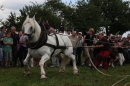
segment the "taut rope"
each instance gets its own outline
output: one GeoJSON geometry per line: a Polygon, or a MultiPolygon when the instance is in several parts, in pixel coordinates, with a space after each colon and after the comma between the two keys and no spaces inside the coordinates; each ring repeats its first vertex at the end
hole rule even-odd
{"type": "MultiPolygon", "coordinates": [[[[97,68],[94,64],[92,60],[88,51],[88,47],[85,47],[86,52],[88,56],[91,63],[96,70],[103,75],[108,76],[124,76],[124,78],[114,83],[112,86],[114,86],[122,81],[130,76],[130,75],[112,75],[104,73],[97,68]]],[[[129,83],[130,85],[130,81],[128,84],[127,82],[124,86],[128,85],[129,83]]]]}

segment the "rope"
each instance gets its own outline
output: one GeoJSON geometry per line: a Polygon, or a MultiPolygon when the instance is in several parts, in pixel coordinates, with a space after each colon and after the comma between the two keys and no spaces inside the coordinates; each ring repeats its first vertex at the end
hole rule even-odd
{"type": "MultiPolygon", "coordinates": [[[[99,48],[101,47],[95,46],[81,46],[79,47],[87,48],[99,48]]],[[[123,49],[128,48],[128,50],[130,46],[126,47],[118,47],[123,49]]],[[[113,46],[110,48],[114,48],[118,46],[113,46]]],[[[72,46],[65,46],[68,47],[74,47],[72,46]]],[[[78,47],[80,46],[76,46],[78,47]]]]}
{"type": "Polygon", "coordinates": [[[129,76],[125,77],[122,79],[114,83],[112,86],[114,86],[122,81],[127,78],[129,78],[127,77],[129,76]]]}
{"type": "Polygon", "coordinates": [[[125,86],[126,86],[130,84],[130,82],[129,82],[124,85],[125,86]]]}
{"type": "Polygon", "coordinates": [[[89,53],[88,48],[85,48],[87,55],[88,56],[91,63],[96,70],[100,73],[107,76],[112,76],[112,75],[104,73],[97,68],[92,61],[89,53]]]}
{"type": "MultiPolygon", "coordinates": [[[[114,83],[112,86],[114,86],[122,81],[130,76],[130,75],[112,75],[104,73],[97,68],[94,64],[90,56],[88,49],[88,47],[85,48],[85,49],[91,63],[96,70],[103,75],[108,76],[124,76],[124,78],[114,83]]],[[[130,83],[126,83],[125,86],[129,84],[130,84],[130,83]]]]}
{"type": "MultiPolygon", "coordinates": [[[[110,44],[114,44],[115,43],[105,42],[99,40],[96,42],[106,43],[110,44]]],[[[93,41],[95,40],[85,39],[83,40],[93,41]]],[[[130,46],[126,46],[129,47],[130,47],[130,46]]],[[[124,45],[123,44],[123,46],[124,46],[124,45]]]]}

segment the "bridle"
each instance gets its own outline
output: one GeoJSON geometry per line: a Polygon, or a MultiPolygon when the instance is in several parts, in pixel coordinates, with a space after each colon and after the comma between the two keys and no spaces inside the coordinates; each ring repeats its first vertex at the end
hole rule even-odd
{"type": "MultiPolygon", "coordinates": [[[[24,33],[24,28],[23,31],[24,35],[28,36],[29,37],[29,41],[30,40],[33,33],[35,33],[35,26],[34,27],[33,29],[31,26],[31,28],[33,31],[32,30],[30,34],[24,33]]],[[[34,24],[35,25],[35,21],[34,24]]]]}

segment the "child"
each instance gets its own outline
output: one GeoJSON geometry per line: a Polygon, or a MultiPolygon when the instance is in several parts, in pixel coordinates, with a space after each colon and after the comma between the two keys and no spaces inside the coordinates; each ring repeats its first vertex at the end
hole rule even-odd
{"type": "Polygon", "coordinates": [[[13,45],[13,39],[9,36],[11,36],[11,32],[6,32],[6,37],[4,37],[3,41],[4,45],[3,48],[4,54],[5,66],[6,68],[10,67],[10,63],[12,60],[12,49],[11,45],[13,45]]]}

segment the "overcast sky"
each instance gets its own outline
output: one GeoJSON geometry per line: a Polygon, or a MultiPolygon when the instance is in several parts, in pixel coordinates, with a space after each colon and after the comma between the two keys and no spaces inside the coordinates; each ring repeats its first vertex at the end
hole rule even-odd
{"type": "MultiPolygon", "coordinates": [[[[0,11],[0,19],[6,19],[10,13],[11,11],[16,13],[16,15],[19,15],[20,14],[19,9],[22,9],[25,5],[29,5],[33,4],[29,2],[31,1],[32,2],[38,2],[36,3],[41,4],[45,2],[46,1],[48,0],[0,0],[0,6],[3,5],[4,6],[4,10],[2,11],[0,11]]],[[[61,0],[64,2],[69,2],[70,0],[61,0]]],[[[71,0],[73,3],[77,0],[71,0]]]]}
{"type": "MultiPolygon", "coordinates": [[[[19,9],[22,9],[25,5],[29,5],[33,4],[29,2],[31,1],[32,2],[38,2],[36,3],[41,4],[45,2],[46,1],[48,0],[0,0],[0,6],[3,5],[4,6],[4,10],[2,11],[0,11],[0,19],[6,20],[4,19],[8,18],[8,14],[9,15],[11,11],[16,13],[17,16],[20,14],[19,9]]],[[[61,0],[64,2],[68,2],[69,3],[71,1],[74,3],[78,0],[61,0]]],[[[123,35],[126,36],[126,35],[127,34],[123,35]]],[[[122,0],[125,1],[127,0],[122,0]]],[[[129,1],[130,1],[130,0],[129,0],[129,1]]]]}
{"type": "MultiPolygon", "coordinates": [[[[0,19],[6,19],[10,13],[11,11],[16,13],[16,15],[19,15],[20,14],[19,9],[21,9],[26,5],[30,5],[33,3],[30,3],[30,1],[33,2],[41,3],[40,4],[45,2],[46,1],[48,0],[0,0],[0,6],[3,5],[4,6],[4,10],[2,11],[0,11],[0,19]]],[[[64,2],[68,2],[69,3],[71,1],[74,3],[78,0],[61,0],[64,2]]]]}

